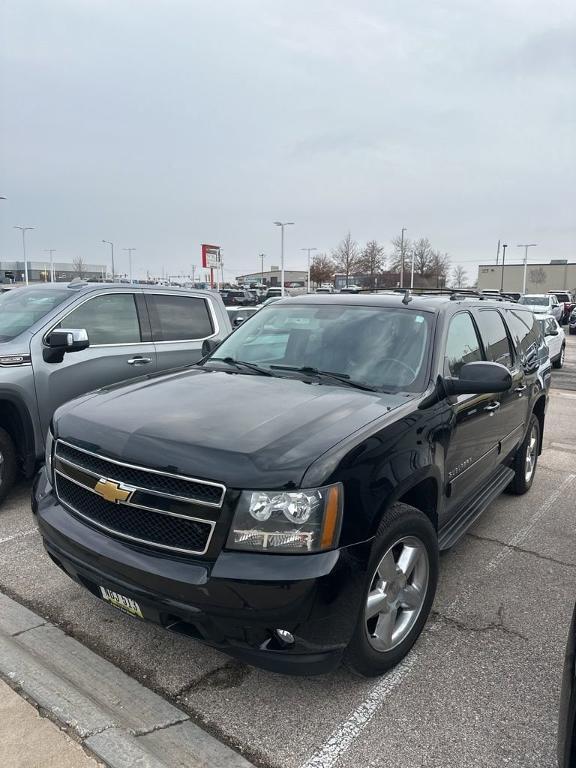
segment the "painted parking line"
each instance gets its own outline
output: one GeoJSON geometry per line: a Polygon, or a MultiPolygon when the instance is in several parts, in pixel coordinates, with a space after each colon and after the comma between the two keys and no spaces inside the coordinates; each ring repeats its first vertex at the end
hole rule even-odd
{"type": "Polygon", "coordinates": [[[16,539],[28,536],[32,534],[37,533],[37,529],[35,528],[26,531],[11,535],[4,538],[0,538],[0,545],[4,543],[9,542],[16,539]]]}
{"type": "MultiPolygon", "coordinates": [[[[303,764],[301,768],[332,768],[341,757],[345,754],[364,728],[368,725],[387,699],[414,667],[421,656],[416,648],[397,666],[377,683],[360,705],[334,730],[324,745],[317,749],[311,757],[303,764]]],[[[511,547],[517,546],[533,531],[535,527],[565,493],[570,485],[576,480],[576,474],[569,474],[557,489],[530,519],[494,557],[486,564],[486,572],[492,572],[513,551],[511,547]]],[[[475,593],[474,585],[469,584],[464,590],[460,590],[456,599],[443,610],[447,613],[456,606],[461,606],[469,601],[475,593]]],[[[426,629],[427,633],[434,628],[434,622],[428,622],[426,629]]],[[[455,645],[447,651],[446,658],[454,652],[455,645]]]]}

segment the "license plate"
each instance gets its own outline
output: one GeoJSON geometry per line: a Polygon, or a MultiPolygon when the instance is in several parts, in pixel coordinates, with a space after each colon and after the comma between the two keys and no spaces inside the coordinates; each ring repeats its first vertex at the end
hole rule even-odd
{"type": "Polygon", "coordinates": [[[143,618],[142,612],[138,603],[132,599],[108,589],[101,586],[99,588],[103,599],[108,603],[113,606],[133,616],[143,618]]]}

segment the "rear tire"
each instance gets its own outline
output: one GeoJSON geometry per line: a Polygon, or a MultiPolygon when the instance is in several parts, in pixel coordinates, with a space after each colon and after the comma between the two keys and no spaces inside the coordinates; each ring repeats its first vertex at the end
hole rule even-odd
{"type": "Polygon", "coordinates": [[[414,645],[424,626],[430,612],[435,594],[438,576],[438,543],[436,530],[425,514],[407,504],[395,503],[383,516],[372,549],[363,596],[354,633],[345,653],[344,662],[354,673],[367,677],[379,676],[400,662],[414,645]]]}
{"type": "Polygon", "coordinates": [[[540,424],[538,418],[532,413],[529,423],[525,439],[519,448],[515,457],[511,468],[514,470],[515,474],[514,478],[506,490],[517,495],[523,495],[531,488],[536,471],[538,458],[540,447],[540,424]]]}
{"type": "Polygon", "coordinates": [[[4,429],[0,428],[0,504],[3,501],[15,482],[17,471],[16,453],[14,444],[10,435],[4,429]]]}

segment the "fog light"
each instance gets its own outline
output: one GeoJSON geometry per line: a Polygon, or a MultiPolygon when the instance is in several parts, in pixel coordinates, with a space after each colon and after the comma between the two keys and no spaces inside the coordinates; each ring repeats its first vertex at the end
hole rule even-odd
{"type": "Polygon", "coordinates": [[[282,645],[286,646],[294,644],[295,640],[293,635],[289,631],[282,629],[275,629],[274,631],[279,641],[282,645]]]}

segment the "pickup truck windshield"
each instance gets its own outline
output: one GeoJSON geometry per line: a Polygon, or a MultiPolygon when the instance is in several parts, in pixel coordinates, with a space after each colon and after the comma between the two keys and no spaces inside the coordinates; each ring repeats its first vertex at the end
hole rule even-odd
{"type": "Polygon", "coordinates": [[[380,307],[340,305],[280,305],[274,304],[255,313],[218,348],[214,356],[258,364],[262,368],[270,368],[278,375],[295,375],[295,369],[304,368],[339,374],[378,390],[396,390],[421,391],[425,388],[425,377],[432,315],[404,308],[400,309],[380,307]],[[275,366],[289,366],[293,372],[278,370],[275,366]]]}
{"type": "Polygon", "coordinates": [[[70,296],[70,291],[66,289],[59,290],[55,289],[27,288],[22,287],[0,294],[0,343],[11,340],[26,330],[70,296]]]}

